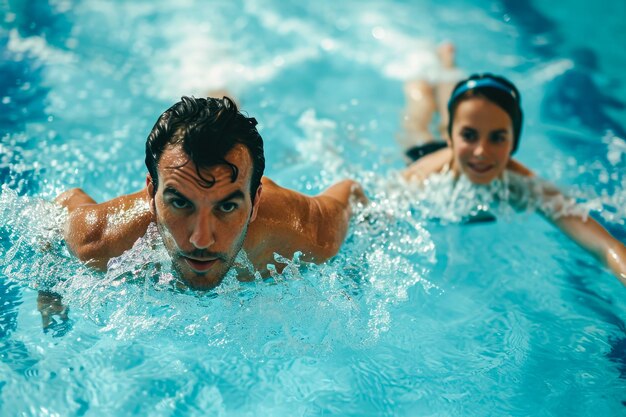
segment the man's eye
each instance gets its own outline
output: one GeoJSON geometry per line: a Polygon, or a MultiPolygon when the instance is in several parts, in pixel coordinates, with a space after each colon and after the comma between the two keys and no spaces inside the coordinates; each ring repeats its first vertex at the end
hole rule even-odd
{"type": "Polygon", "coordinates": [[[174,208],[179,209],[186,208],[190,205],[189,204],[186,200],[182,199],[172,199],[170,202],[170,203],[174,208]]]}
{"type": "Polygon", "coordinates": [[[231,202],[227,202],[220,205],[220,211],[224,212],[225,213],[229,213],[235,210],[238,206],[236,203],[231,202]]]}

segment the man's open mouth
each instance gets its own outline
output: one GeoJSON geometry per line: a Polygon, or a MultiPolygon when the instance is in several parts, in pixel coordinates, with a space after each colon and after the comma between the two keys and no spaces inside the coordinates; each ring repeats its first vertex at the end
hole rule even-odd
{"type": "Polygon", "coordinates": [[[202,273],[206,272],[212,268],[214,264],[218,261],[218,258],[196,259],[183,256],[183,258],[190,268],[196,272],[202,273]]]}

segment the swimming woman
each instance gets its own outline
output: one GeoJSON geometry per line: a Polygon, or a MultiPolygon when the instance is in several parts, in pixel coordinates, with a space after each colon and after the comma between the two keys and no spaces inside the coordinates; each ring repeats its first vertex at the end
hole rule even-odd
{"type": "MultiPolygon", "coordinates": [[[[626,247],[591,217],[576,213],[574,202],[561,194],[559,190],[538,178],[527,168],[510,157],[519,146],[522,123],[521,101],[519,91],[508,79],[490,74],[477,74],[459,82],[453,89],[446,108],[447,114],[441,118],[448,124],[442,141],[426,141],[407,150],[406,155],[415,160],[402,174],[408,181],[423,185],[436,176],[449,176],[454,183],[469,182],[472,187],[488,189],[496,183],[507,189],[503,194],[514,207],[529,207],[532,201],[536,202],[535,208],[557,227],[578,244],[600,260],[626,285],[626,247]]],[[[416,107],[435,108],[435,104],[427,102],[436,98],[429,90],[422,90],[420,94],[414,95],[416,107]]],[[[422,119],[408,119],[416,124],[414,131],[427,131],[430,120],[422,119]]]]}

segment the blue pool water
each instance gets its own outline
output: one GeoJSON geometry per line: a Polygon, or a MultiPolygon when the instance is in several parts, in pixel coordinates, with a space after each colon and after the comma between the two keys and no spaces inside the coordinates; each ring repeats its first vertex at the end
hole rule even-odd
{"type": "Polygon", "coordinates": [[[403,104],[402,80],[433,73],[436,44],[447,39],[457,44],[459,65],[467,72],[490,71],[511,77],[522,90],[526,121],[518,159],[567,190],[622,241],[626,240],[625,110],[609,103],[626,99],[624,3],[593,9],[585,1],[569,0],[559,8],[513,0],[340,2],[244,1],[121,2],[44,0],[0,2],[0,72],[0,359],[0,416],[220,415],[484,416],[623,415],[626,411],[626,292],[610,273],[536,214],[502,212],[495,223],[460,225],[438,206],[422,203],[395,179],[404,162],[396,141],[403,104]],[[151,265],[164,255],[141,242],[105,275],[92,272],[70,257],[59,238],[59,210],[46,202],[67,188],[81,186],[99,201],[142,188],[145,176],[143,157],[145,138],[158,115],[182,95],[201,96],[224,87],[237,97],[245,111],[257,118],[266,145],[267,175],[280,184],[311,195],[344,176],[361,180],[374,204],[355,219],[339,256],[321,266],[299,265],[297,258],[276,260],[290,265],[268,282],[240,283],[230,277],[214,294],[172,292],[166,273],[156,273],[151,265]],[[55,290],[69,309],[66,321],[57,316],[44,332],[37,301],[39,290],[55,290]]]}

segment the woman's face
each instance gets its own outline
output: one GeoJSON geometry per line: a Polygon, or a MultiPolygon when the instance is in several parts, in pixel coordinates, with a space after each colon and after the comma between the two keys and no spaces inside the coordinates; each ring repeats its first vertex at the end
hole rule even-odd
{"type": "Polygon", "coordinates": [[[451,144],[450,145],[453,151],[453,170],[458,174],[465,174],[471,182],[477,184],[487,184],[500,176],[507,166],[513,146],[514,140],[512,121],[508,114],[494,103],[482,97],[472,97],[459,103],[453,117],[451,144]]]}

